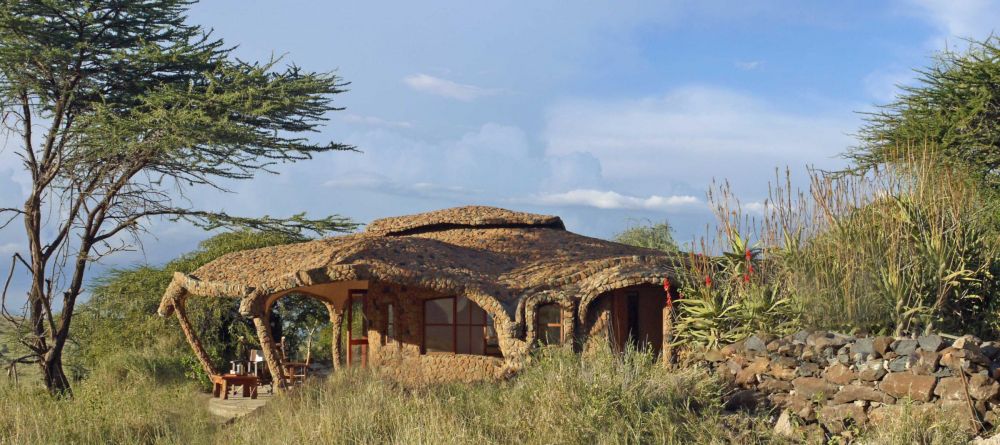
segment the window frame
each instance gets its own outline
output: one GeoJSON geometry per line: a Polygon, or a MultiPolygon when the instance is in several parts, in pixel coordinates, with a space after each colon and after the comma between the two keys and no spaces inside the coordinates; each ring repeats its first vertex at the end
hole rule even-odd
{"type": "Polygon", "coordinates": [[[397,329],[398,324],[397,319],[397,315],[395,310],[395,306],[393,302],[390,302],[385,304],[384,318],[385,328],[382,340],[383,345],[390,345],[396,343],[397,329]]]}
{"type": "Polygon", "coordinates": [[[421,354],[456,354],[482,356],[497,356],[490,353],[491,347],[499,351],[499,342],[491,346],[488,330],[492,329],[495,333],[495,328],[491,324],[491,315],[474,301],[464,296],[443,296],[423,300],[421,343],[421,354]],[[427,351],[427,327],[446,327],[452,327],[452,343],[450,351],[427,351]],[[483,340],[482,353],[458,352],[458,331],[460,327],[468,329],[471,349],[472,329],[480,327],[483,331],[483,340]],[[427,323],[427,305],[433,301],[451,298],[451,312],[450,317],[453,323],[427,323]],[[465,322],[459,321],[458,302],[459,298],[465,298],[467,303],[476,307],[482,314],[482,323],[473,322],[471,314],[465,322]]]}
{"type": "Polygon", "coordinates": [[[540,343],[545,346],[552,345],[561,345],[565,343],[566,333],[565,335],[564,317],[565,319],[564,308],[557,302],[546,302],[537,305],[534,312],[535,320],[535,341],[540,343]],[[558,315],[558,319],[556,323],[542,323],[540,315],[542,308],[547,306],[555,307],[558,315]],[[543,335],[545,328],[558,328],[559,332],[558,343],[549,343],[544,341],[545,336],[543,335]]]}

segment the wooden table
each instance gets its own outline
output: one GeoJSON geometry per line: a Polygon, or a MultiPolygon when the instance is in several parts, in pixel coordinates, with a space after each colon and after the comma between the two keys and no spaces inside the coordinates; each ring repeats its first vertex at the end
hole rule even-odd
{"type": "Polygon", "coordinates": [[[249,397],[256,400],[258,394],[257,389],[259,382],[257,377],[253,375],[246,375],[224,374],[222,375],[212,375],[211,379],[213,383],[213,397],[225,399],[229,398],[229,390],[230,386],[238,385],[242,387],[242,393],[243,397],[249,397]]]}

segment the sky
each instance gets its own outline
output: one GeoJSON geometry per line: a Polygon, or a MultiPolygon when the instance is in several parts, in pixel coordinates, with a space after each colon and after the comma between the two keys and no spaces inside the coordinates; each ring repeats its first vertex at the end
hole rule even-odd
{"type": "MultiPolygon", "coordinates": [[[[912,0],[821,2],[781,1],[521,1],[515,2],[405,1],[367,2],[210,0],[194,5],[188,18],[238,47],[235,54],[245,61],[278,58],[312,71],[334,71],[351,85],[334,102],[345,110],[330,113],[328,124],[312,139],[353,144],[359,152],[323,154],[311,161],[281,166],[279,173],[229,185],[232,194],[204,191],[191,196],[193,206],[248,216],[286,216],[304,211],[313,216],[340,214],[364,224],[378,218],[462,205],[480,204],[562,216],[569,230],[605,239],[636,223],[669,221],[682,242],[703,234],[713,218],[705,196],[713,181],[727,181],[744,204],[762,203],[777,169],[791,168],[795,184],[805,186],[807,167],[834,169],[846,165],[841,155],[857,143],[853,135],[864,121],[862,113],[891,100],[899,86],[914,82],[914,69],[929,65],[936,50],[962,47],[964,38],[984,39],[1000,21],[1000,2],[981,0],[912,0]]],[[[209,234],[183,224],[155,221],[141,250],[111,258],[93,267],[92,276],[112,267],[163,263],[193,248],[209,234]]],[[[8,141],[0,146],[0,205],[23,201],[25,180],[8,141]]],[[[7,271],[9,256],[24,247],[17,225],[0,232],[0,272],[7,271]]]]}

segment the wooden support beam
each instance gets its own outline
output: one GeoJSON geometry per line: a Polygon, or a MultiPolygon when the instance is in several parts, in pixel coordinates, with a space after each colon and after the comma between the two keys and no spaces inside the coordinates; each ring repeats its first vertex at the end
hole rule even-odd
{"type": "Polygon", "coordinates": [[[666,304],[662,310],[663,318],[662,323],[663,325],[662,338],[661,359],[664,366],[668,368],[672,366],[674,362],[674,352],[672,347],[673,315],[673,311],[672,304],[666,304]]]}
{"type": "Polygon", "coordinates": [[[332,332],[331,341],[331,353],[333,368],[336,371],[341,369],[341,336],[343,320],[343,310],[336,308],[331,302],[325,302],[327,308],[329,313],[332,332]]]}
{"type": "Polygon", "coordinates": [[[209,376],[219,374],[212,365],[209,357],[192,327],[186,313],[185,301],[183,296],[174,298],[173,307],[181,328],[196,357],[205,371],[209,376]]]}
{"type": "Polygon", "coordinates": [[[273,339],[268,321],[265,314],[264,316],[254,316],[253,320],[266,363],[271,374],[276,390],[283,390],[287,387],[287,383],[283,368],[281,361],[281,355],[273,339]]]}

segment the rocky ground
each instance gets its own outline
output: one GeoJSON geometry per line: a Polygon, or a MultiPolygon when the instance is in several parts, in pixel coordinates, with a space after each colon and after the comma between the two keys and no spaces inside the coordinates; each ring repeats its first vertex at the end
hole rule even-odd
{"type": "Polygon", "coordinates": [[[929,412],[955,419],[971,434],[980,434],[1000,423],[1000,343],[982,341],[971,336],[957,337],[930,335],[913,337],[853,336],[830,332],[803,332],[781,337],[756,335],[738,343],[692,355],[691,359],[705,364],[740,388],[729,400],[730,407],[737,408],[766,403],[782,410],[775,429],[785,436],[820,438],[841,437],[849,439],[861,428],[914,413],[929,412]]]}

